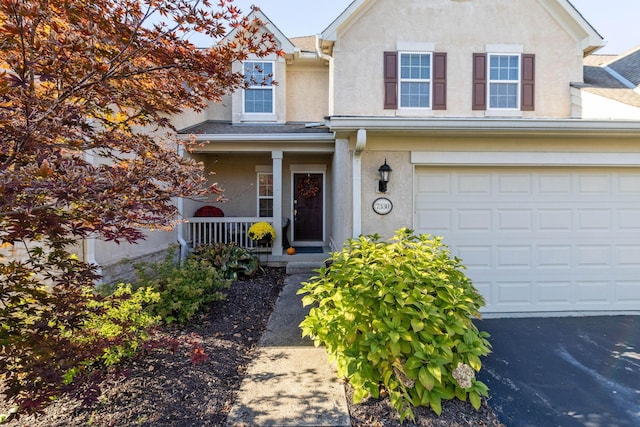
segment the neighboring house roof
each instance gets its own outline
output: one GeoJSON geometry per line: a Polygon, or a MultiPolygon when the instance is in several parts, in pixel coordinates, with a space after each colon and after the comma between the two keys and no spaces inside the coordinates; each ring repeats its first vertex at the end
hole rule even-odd
{"type": "Polygon", "coordinates": [[[640,47],[629,52],[619,56],[613,55],[592,55],[586,58],[584,62],[584,85],[580,88],[587,92],[592,93],[619,102],[635,107],[640,108],[640,90],[636,88],[640,82],[640,47]]]}
{"type": "MultiPolygon", "coordinates": [[[[569,34],[573,35],[580,44],[585,56],[590,54],[603,47],[605,43],[602,37],[594,28],[580,13],[570,1],[566,0],[537,0],[563,27],[569,34]]],[[[333,42],[337,41],[337,33],[339,28],[350,25],[353,20],[371,6],[376,0],[355,0],[322,32],[321,37],[324,41],[333,42]]]]}
{"type": "Polygon", "coordinates": [[[640,45],[634,49],[622,55],[618,58],[608,64],[608,67],[612,69],[633,84],[634,88],[640,86],[640,45]]]}
{"type": "Polygon", "coordinates": [[[305,134],[316,133],[330,133],[329,129],[322,123],[314,123],[310,124],[300,123],[272,124],[234,124],[230,122],[222,121],[206,121],[178,131],[178,134],[185,135],[252,135],[275,134],[284,134],[301,133],[305,134]]]}

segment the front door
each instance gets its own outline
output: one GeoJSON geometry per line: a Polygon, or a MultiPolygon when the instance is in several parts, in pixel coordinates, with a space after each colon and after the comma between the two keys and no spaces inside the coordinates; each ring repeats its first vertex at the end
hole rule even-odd
{"type": "Polygon", "coordinates": [[[322,241],[324,233],[323,208],[324,195],[323,182],[323,174],[319,173],[296,173],[294,176],[294,197],[293,204],[294,208],[293,223],[293,239],[296,241],[322,241]]]}

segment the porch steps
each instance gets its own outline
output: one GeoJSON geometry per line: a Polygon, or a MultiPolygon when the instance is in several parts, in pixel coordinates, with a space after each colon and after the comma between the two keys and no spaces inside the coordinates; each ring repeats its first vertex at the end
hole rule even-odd
{"type": "Polygon", "coordinates": [[[286,274],[311,274],[324,265],[324,261],[288,261],[286,267],[286,274]]]}

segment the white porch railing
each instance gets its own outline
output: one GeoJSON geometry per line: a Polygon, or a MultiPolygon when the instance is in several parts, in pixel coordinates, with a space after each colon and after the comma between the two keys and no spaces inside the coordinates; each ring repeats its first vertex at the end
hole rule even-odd
{"type": "Polygon", "coordinates": [[[273,218],[257,217],[192,217],[187,219],[187,236],[186,240],[192,248],[201,245],[206,245],[216,243],[236,243],[238,246],[251,249],[258,248],[258,243],[248,238],[247,232],[253,223],[264,221],[273,225],[273,218]]]}

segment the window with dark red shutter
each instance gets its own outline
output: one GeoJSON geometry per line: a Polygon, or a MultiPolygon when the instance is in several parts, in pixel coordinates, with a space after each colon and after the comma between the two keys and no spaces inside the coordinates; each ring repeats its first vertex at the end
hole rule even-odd
{"type": "Polygon", "coordinates": [[[472,104],[472,110],[486,110],[487,106],[486,98],[487,94],[487,55],[483,53],[473,53],[473,81],[472,104]]]}
{"type": "Polygon", "coordinates": [[[398,101],[397,91],[398,79],[398,56],[397,52],[384,52],[384,109],[397,109],[398,101]]]}
{"type": "Polygon", "coordinates": [[[535,108],[535,54],[521,54],[521,111],[533,111],[535,108]]]}
{"type": "Polygon", "coordinates": [[[435,52],[433,55],[433,78],[432,76],[433,91],[432,110],[446,110],[446,87],[447,65],[447,54],[444,52],[435,52]]]}

